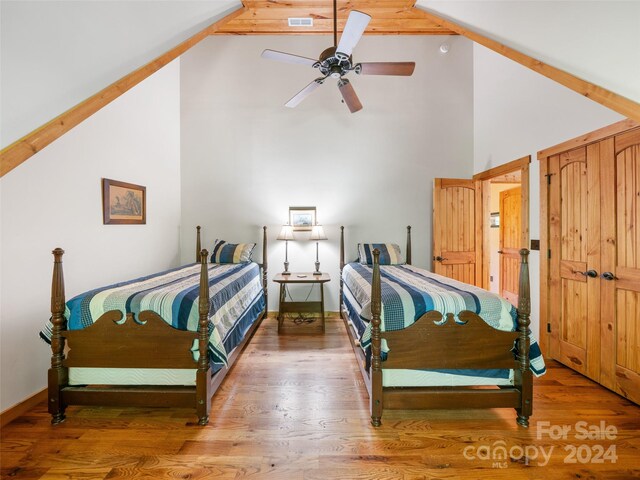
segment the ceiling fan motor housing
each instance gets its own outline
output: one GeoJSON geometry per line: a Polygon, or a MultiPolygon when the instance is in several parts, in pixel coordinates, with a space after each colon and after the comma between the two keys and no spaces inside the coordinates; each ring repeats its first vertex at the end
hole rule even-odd
{"type": "Polygon", "coordinates": [[[353,69],[352,64],[352,57],[336,52],[336,47],[332,46],[324,50],[321,54],[318,62],[313,66],[319,69],[322,74],[326,76],[330,76],[334,78],[339,78],[353,69]]]}

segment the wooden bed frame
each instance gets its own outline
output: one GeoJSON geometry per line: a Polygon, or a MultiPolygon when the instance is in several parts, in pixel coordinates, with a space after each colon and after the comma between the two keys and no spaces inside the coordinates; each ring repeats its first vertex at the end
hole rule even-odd
{"type": "MultiPolygon", "coordinates": [[[[409,327],[402,330],[386,332],[381,330],[381,290],[379,260],[379,251],[374,249],[371,310],[371,368],[368,368],[365,356],[349,324],[348,315],[342,301],[343,286],[342,273],[344,266],[344,227],[341,227],[340,267],[341,271],[340,302],[341,314],[360,367],[370,398],[371,419],[374,426],[380,426],[383,409],[421,409],[516,408],[518,425],[528,428],[532,407],[532,373],[529,368],[530,330],[530,292],[528,258],[529,250],[520,249],[521,260],[519,286],[519,299],[517,313],[518,327],[516,332],[500,331],[490,326],[475,313],[468,311],[461,312],[458,317],[464,324],[456,324],[453,313],[428,312],[409,327]],[[514,385],[495,388],[461,387],[384,387],[382,383],[382,369],[514,369],[514,385]],[[385,361],[381,361],[381,339],[386,340],[390,350],[385,361]],[[513,356],[512,348],[517,337],[518,341],[517,359],[513,356]]],[[[411,227],[407,227],[407,263],[411,263],[411,227]]]]}
{"type": "MultiPolygon", "coordinates": [[[[65,408],[70,405],[194,407],[201,425],[206,425],[208,421],[212,396],[228,373],[259,325],[266,312],[266,307],[228,359],[228,365],[212,374],[209,362],[208,341],[209,292],[208,271],[208,250],[201,250],[200,229],[198,225],[196,245],[196,261],[201,263],[199,295],[199,324],[197,332],[177,330],[152,311],[142,311],[136,319],[130,312],[122,323],[122,314],[118,309],[104,313],[91,327],[72,331],[66,330],[65,305],[65,292],[62,265],[63,250],[59,248],[53,249],[54,261],[51,297],[52,328],[51,345],[52,352],[51,367],[48,371],[48,408],[52,418],[52,424],[57,424],[65,420],[65,408]],[[73,386],[68,384],[68,367],[183,369],[196,369],[196,386],[102,385],[73,386]],[[194,361],[191,349],[196,339],[198,343],[199,361],[194,361]]],[[[266,303],[267,299],[267,236],[266,225],[263,229],[263,244],[262,283],[266,303]]]]}

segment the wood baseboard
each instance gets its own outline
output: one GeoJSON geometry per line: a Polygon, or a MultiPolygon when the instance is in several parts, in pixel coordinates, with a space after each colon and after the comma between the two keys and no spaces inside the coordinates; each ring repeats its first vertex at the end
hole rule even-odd
{"type": "Polygon", "coordinates": [[[0,427],[3,427],[28,411],[37,405],[47,400],[47,389],[45,388],[29,397],[21,402],[7,409],[0,414],[0,427]]]}

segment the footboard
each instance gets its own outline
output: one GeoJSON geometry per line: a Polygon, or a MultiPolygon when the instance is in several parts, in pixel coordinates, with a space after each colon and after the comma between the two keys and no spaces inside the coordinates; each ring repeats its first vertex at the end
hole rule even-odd
{"type": "Polygon", "coordinates": [[[381,332],[381,293],[379,259],[379,252],[374,251],[371,309],[372,314],[371,373],[371,413],[373,426],[380,426],[383,408],[413,409],[418,408],[472,408],[511,407],[516,408],[518,425],[527,426],[532,407],[532,377],[529,367],[529,327],[530,302],[528,264],[527,259],[529,251],[524,248],[521,252],[520,293],[517,331],[510,332],[494,329],[472,311],[461,311],[457,316],[432,311],[424,315],[412,325],[402,330],[381,332]],[[514,369],[514,386],[500,389],[475,389],[468,387],[449,388],[431,387],[385,388],[382,383],[382,369],[440,370],[445,369],[514,369]],[[384,363],[381,354],[382,339],[386,341],[388,351],[384,363]],[[514,345],[517,345],[517,356],[514,356],[514,345]]]}
{"type": "Polygon", "coordinates": [[[68,349],[63,367],[122,368],[194,369],[198,367],[197,357],[192,350],[197,350],[197,332],[180,330],[168,325],[157,313],[150,311],[141,311],[137,318],[129,312],[124,319],[119,309],[105,312],[92,326],[79,330],[65,331],[60,334],[66,339],[68,349]]]}
{"type": "MultiPolygon", "coordinates": [[[[195,408],[201,426],[208,423],[211,394],[211,373],[209,361],[209,300],[208,253],[206,249],[199,254],[200,268],[198,314],[198,332],[178,330],[169,325],[157,314],[151,311],[142,311],[137,317],[130,313],[123,319],[122,311],[116,310],[107,311],[90,326],[84,329],[70,331],[66,329],[65,306],[65,292],[62,265],[63,250],[58,248],[53,251],[54,257],[51,304],[52,320],[51,346],[52,350],[51,367],[48,372],[48,403],[53,425],[64,421],[66,406],[72,404],[89,405],[140,406],[174,406],[195,408]],[[194,371],[194,385],[69,385],[69,368],[189,369],[194,371]]],[[[200,245],[200,228],[198,228],[196,244],[200,245]]]]}
{"type": "Polygon", "coordinates": [[[384,369],[513,369],[519,367],[512,350],[518,332],[507,332],[494,329],[473,312],[463,311],[456,317],[450,313],[444,316],[440,312],[432,311],[424,315],[412,325],[402,330],[381,332],[381,339],[386,340],[389,349],[383,364],[384,369]]]}

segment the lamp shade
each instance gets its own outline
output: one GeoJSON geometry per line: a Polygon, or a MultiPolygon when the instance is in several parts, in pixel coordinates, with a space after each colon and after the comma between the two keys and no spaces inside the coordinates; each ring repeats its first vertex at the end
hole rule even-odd
{"type": "Polygon", "coordinates": [[[283,225],[279,235],[278,234],[277,240],[292,240],[294,239],[293,232],[293,228],[291,225],[285,224],[287,225],[283,225]]]}
{"type": "Polygon", "coordinates": [[[327,238],[324,232],[322,225],[314,225],[312,229],[312,234],[311,232],[310,240],[318,241],[319,240],[327,240],[327,238]]]}

